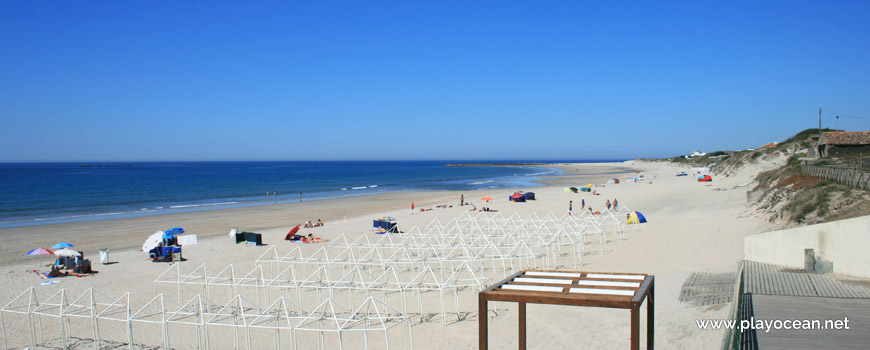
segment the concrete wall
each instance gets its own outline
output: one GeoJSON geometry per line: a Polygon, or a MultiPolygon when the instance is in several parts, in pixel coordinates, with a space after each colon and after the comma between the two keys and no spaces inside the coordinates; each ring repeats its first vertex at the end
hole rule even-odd
{"type": "Polygon", "coordinates": [[[744,259],[753,261],[790,266],[803,269],[804,265],[804,249],[811,248],[815,250],[816,259],[829,261],[833,262],[834,272],[860,277],[870,278],[870,216],[856,218],[783,230],[750,235],[744,238],[744,259]]]}

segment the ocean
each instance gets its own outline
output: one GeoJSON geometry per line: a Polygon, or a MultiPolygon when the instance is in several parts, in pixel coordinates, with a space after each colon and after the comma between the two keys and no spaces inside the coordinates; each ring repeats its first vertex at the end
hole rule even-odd
{"type": "Polygon", "coordinates": [[[277,162],[130,162],[94,163],[0,163],[0,228],[66,222],[106,219],[291,202],[317,200],[388,192],[422,190],[471,190],[538,186],[534,181],[541,176],[561,175],[558,169],[539,166],[517,167],[445,167],[451,161],[309,161],[277,162]]]}

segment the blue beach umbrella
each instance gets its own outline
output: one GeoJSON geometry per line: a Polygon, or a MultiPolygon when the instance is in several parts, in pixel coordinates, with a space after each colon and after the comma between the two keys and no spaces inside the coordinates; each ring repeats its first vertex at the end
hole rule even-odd
{"type": "Polygon", "coordinates": [[[51,249],[58,249],[74,247],[74,245],[65,242],[61,242],[51,247],[51,249]]]}
{"type": "Polygon", "coordinates": [[[163,236],[164,239],[169,239],[181,234],[182,234],[186,231],[183,228],[179,227],[174,227],[164,231],[163,236]]]}

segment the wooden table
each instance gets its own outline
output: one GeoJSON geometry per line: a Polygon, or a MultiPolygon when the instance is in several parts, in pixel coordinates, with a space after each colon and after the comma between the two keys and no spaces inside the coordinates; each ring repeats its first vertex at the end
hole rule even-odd
{"type": "Polygon", "coordinates": [[[639,350],[639,309],[644,300],[648,298],[647,307],[647,349],[654,349],[654,276],[634,273],[613,273],[543,270],[529,270],[516,273],[479,293],[479,349],[484,350],[488,349],[488,301],[498,301],[517,302],[519,310],[519,349],[526,349],[526,303],[598,307],[630,309],[631,327],[631,350],[639,350]]]}

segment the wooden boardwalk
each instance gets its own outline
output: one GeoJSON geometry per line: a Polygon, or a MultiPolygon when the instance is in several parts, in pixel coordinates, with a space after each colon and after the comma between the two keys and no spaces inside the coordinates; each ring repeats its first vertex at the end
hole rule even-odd
{"type": "Polygon", "coordinates": [[[864,299],[870,299],[870,288],[861,285],[839,281],[830,276],[804,272],[794,268],[751,261],[744,261],[744,292],[750,292],[757,295],[797,296],[814,297],[864,299]]]}
{"type": "Polygon", "coordinates": [[[768,321],[779,320],[820,320],[821,329],[783,329],[757,330],[758,343],[759,349],[786,349],[790,350],[813,349],[870,349],[870,300],[858,299],[754,295],[753,300],[755,319],[768,321]],[[849,329],[824,328],[826,321],[842,321],[847,318],[849,329]]]}

